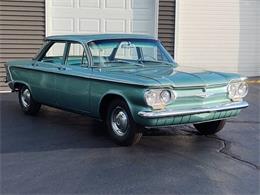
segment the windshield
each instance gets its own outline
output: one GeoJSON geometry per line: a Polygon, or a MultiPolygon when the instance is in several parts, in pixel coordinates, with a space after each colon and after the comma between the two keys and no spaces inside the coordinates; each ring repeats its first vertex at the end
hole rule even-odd
{"type": "Polygon", "coordinates": [[[146,66],[144,65],[161,64],[169,64],[171,65],[175,63],[172,58],[161,44],[159,41],[147,39],[115,39],[111,40],[101,40],[93,41],[88,43],[92,56],[93,66],[115,66],[124,64],[137,65],[146,66]]]}

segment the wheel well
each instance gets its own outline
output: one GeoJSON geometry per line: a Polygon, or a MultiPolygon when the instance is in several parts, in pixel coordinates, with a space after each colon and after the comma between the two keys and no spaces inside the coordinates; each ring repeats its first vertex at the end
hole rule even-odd
{"type": "Polygon", "coordinates": [[[18,83],[18,82],[14,84],[14,89],[15,91],[19,91],[23,86],[27,86],[26,85],[22,83],[18,83]]]}
{"type": "Polygon", "coordinates": [[[106,116],[106,112],[108,108],[110,102],[116,99],[118,99],[122,100],[126,102],[124,98],[122,96],[113,94],[110,94],[106,95],[102,98],[99,109],[100,116],[102,120],[104,120],[106,116]]]}

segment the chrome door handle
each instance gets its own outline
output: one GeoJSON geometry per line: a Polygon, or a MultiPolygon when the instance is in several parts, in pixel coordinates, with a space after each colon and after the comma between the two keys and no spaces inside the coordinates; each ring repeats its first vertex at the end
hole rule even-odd
{"type": "Polygon", "coordinates": [[[66,70],[66,68],[64,67],[58,67],[58,70],[66,70]]]}

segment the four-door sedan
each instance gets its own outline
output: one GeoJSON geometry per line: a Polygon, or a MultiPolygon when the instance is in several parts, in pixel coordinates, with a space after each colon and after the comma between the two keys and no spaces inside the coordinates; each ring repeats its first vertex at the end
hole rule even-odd
{"type": "Polygon", "coordinates": [[[199,70],[195,67],[179,67],[159,41],[150,36],[129,34],[101,34],[97,35],[70,35],[48,37],[39,53],[31,60],[21,60],[6,63],[7,75],[7,81],[11,89],[19,92],[19,101],[24,114],[36,115],[42,104],[90,116],[104,121],[113,140],[120,145],[131,145],[136,143],[141,139],[143,127],[155,127],[185,124],[192,124],[202,134],[213,134],[221,130],[224,126],[226,118],[237,116],[242,109],[247,107],[248,103],[242,100],[247,95],[248,87],[244,79],[237,74],[199,70]]]}

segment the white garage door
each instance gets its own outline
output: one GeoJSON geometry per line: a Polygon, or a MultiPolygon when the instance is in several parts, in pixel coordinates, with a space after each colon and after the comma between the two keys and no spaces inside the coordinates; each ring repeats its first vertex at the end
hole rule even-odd
{"type": "Polygon", "coordinates": [[[176,61],[182,64],[200,67],[207,69],[221,71],[236,72],[248,76],[260,76],[260,0],[198,0],[194,1],[190,0],[177,0],[176,41],[175,55],[176,61]]]}
{"type": "Polygon", "coordinates": [[[46,0],[46,35],[69,34],[83,34],[106,33],[136,33],[149,34],[157,36],[157,30],[158,0],[56,0],[48,1],[46,0]]]}

